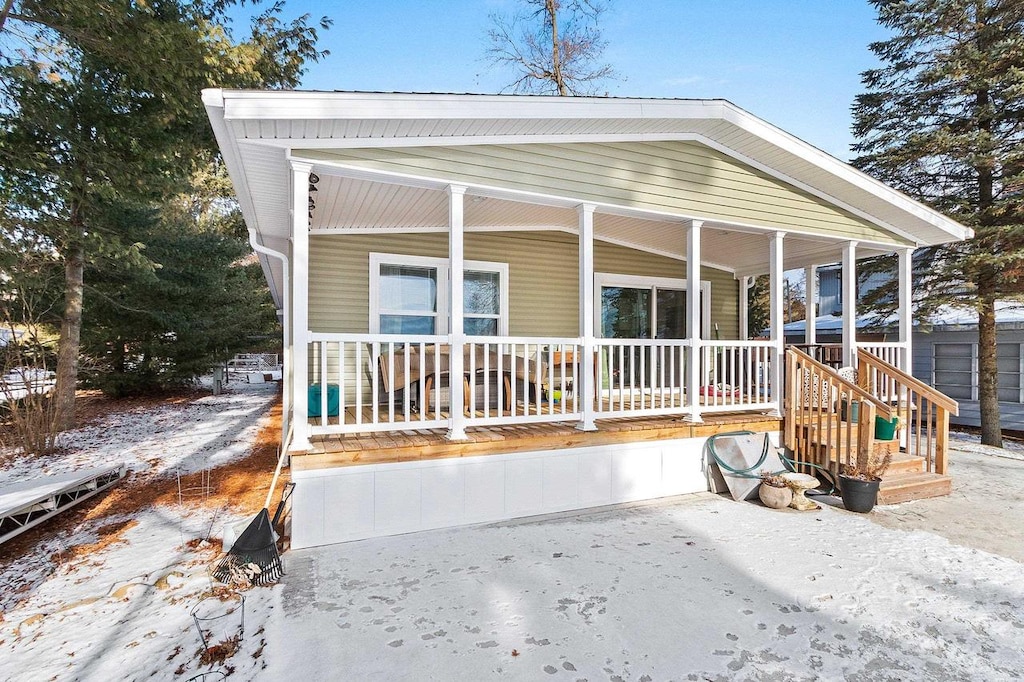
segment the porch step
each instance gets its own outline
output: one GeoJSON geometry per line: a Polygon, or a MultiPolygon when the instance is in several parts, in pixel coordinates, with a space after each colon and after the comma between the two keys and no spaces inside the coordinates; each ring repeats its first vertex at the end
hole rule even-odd
{"type": "Polygon", "coordinates": [[[952,478],[947,475],[923,472],[891,474],[891,469],[884,478],[880,486],[877,503],[881,505],[896,504],[912,500],[942,496],[950,494],[952,489],[952,478]]]}
{"type": "Polygon", "coordinates": [[[893,453],[891,463],[885,474],[884,479],[899,475],[906,474],[923,473],[925,470],[925,462],[924,458],[897,451],[893,453]]]}

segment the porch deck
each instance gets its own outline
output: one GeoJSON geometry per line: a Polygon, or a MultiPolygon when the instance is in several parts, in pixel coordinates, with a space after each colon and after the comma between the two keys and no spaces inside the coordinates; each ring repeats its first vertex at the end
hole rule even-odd
{"type": "Polygon", "coordinates": [[[462,441],[447,441],[445,429],[415,429],[322,435],[312,438],[313,449],[310,453],[292,455],[293,472],[347,466],[552,450],[565,450],[581,447],[702,437],[730,431],[747,430],[759,432],[782,430],[782,418],[761,414],[707,414],[703,423],[692,423],[678,416],[652,416],[596,420],[597,431],[582,431],[575,428],[575,422],[552,422],[500,425],[466,428],[467,439],[462,441]]]}

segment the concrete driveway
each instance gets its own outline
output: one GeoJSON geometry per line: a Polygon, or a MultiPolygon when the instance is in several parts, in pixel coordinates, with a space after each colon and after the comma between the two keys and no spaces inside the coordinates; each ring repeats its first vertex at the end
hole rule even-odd
{"type": "MultiPolygon", "coordinates": [[[[827,506],[817,512],[776,511],[707,494],[674,498],[651,504],[372,540],[289,553],[287,581],[265,629],[275,651],[264,671],[266,679],[490,680],[909,680],[1018,679],[1024,662],[1024,565],[1008,557],[1020,558],[1021,543],[981,540],[984,535],[1005,535],[1001,525],[986,534],[986,522],[996,520],[1000,493],[987,495],[992,516],[971,514],[981,499],[972,488],[958,490],[960,497],[879,510],[865,517],[827,506]]],[[[962,468],[959,486],[976,484],[969,469],[986,475],[1010,466],[1024,478],[1024,461],[953,456],[954,466],[962,468]]],[[[1002,507],[1006,525],[1024,526],[1018,499],[1002,507]]]]}

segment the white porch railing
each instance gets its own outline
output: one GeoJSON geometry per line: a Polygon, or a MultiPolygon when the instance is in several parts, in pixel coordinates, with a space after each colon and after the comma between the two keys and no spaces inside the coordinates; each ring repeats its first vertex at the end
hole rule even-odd
{"type": "Polygon", "coordinates": [[[690,396],[698,396],[697,413],[772,409],[778,407],[772,382],[773,343],[763,341],[699,341],[700,385],[689,391],[686,386],[691,340],[594,339],[594,377],[582,376],[582,341],[578,338],[526,337],[466,337],[463,346],[463,377],[452,382],[448,366],[452,346],[448,335],[342,334],[312,333],[309,346],[309,388],[305,395],[300,388],[295,398],[307,400],[309,436],[372,431],[427,429],[544,422],[584,421],[582,391],[593,391],[593,418],[695,414],[690,396]],[[464,413],[455,416],[450,410],[452,390],[462,391],[464,413]]]}
{"type": "Polygon", "coordinates": [[[581,416],[581,407],[576,399],[580,375],[578,361],[582,345],[577,338],[521,337],[466,337],[465,366],[465,426],[558,421],[578,421],[581,416]]]}
{"type": "Polygon", "coordinates": [[[595,339],[597,386],[594,415],[598,418],[653,415],[682,414],[688,405],[685,392],[686,358],[691,343],[686,340],[611,339],[595,339]]]}
{"type": "Polygon", "coordinates": [[[777,397],[781,392],[772,391],[772,361],[776,346],[770,341],[716,341],[702,341],[701,386],[699,390],[702,404],[701,412],[734,411],[738,409],[761,409],[778,408],[777,397]]]}
{"type": "Polygon", "coordinates": [[[854,347],[859,350],[863,350],[870,353],[905,372],[910,373],[909,359],[905,362],[904,357],[907,344],[899,342],[857,342],[854,347]]]}
{"type": "Polygon", "coordinates": [[[312,435],[405,428],[437,428],[448,426],[448,416],[441,411],[441,398],[449,389],[446,376],[434,370],[443,366],[450,347],[448,336],[419,336],[375,334],[344,334],[312,333],[310,337],[308,406],[312,435]]]}

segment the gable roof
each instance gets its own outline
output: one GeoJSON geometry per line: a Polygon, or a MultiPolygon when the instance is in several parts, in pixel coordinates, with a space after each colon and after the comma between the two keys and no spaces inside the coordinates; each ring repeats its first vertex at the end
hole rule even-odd
{"type": "MultiPolygon", "coordinates": [[[[272,91],[237,91],[210,89],[202,94],[247,222],[264,244],[280,250],[289,234],[289,157],[342,155],[341,150],[455,147],[466,145],[534,145],[539,144],[696,142],[769,176],[880,229],[888,238],[873,237],[864,255],[894,247],[933,245],[968,238],[971,230],[726,101],[532,96],[272,91]]],[[[682,214],[635,216],[678,221],[690,218],[703,219],[714,216],[682,214]]],[[[572,197],[551,197],[553,206],[571,206],[572,197]]],[[[823,262],[809,248],[803,262],[823,262]]],[[[400,182],[426,183],[424,178],[400,178],[400,182]]]]}

